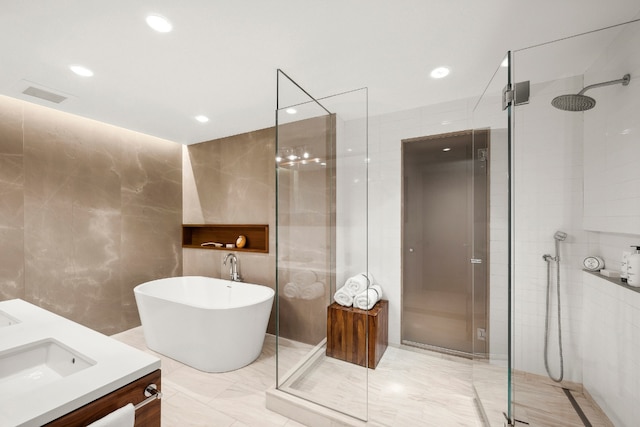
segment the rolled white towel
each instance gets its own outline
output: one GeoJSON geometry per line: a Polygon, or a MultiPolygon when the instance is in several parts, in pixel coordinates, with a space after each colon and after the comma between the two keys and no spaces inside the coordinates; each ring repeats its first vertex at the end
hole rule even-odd
{"type": "Polygon", "coordinates": [[[300,298],[307,300],[311,300],[319,298],[325,296],[325,287],[324,283],[320,282],[315,282],[309,285],[301,287],[300,298]]]}
{"type": "Polygon", "coordinates": [[[365,274],[362,273],[355,276],[351,277],[347,279],[343,288],[346,288],[346,291],[350,293],[351,296],[355,296],[364,291],[369,285],[369,280],[365,274]]]}
{"type": "Polygon", "coordinates": [[[337,290],[334,296],[335,301],[339,304],[343,306],[348,307],[352,306],[354,298],[352,294],[346,289],[346,285],[337,290]]]}
{"type": "Polygon", "coordinates": [[[364,310],[369,310],[381,299],[382,295],[382,288],[378,285],[371,285],[368,289],[355,296],[353,304],[354,307],[364,310]]]}
{"type": "Polygon", "coordinates": [[[370,272],[362,272],[361,274],[368,278],[368,285],[370,286],[376,284],[375,279],[372,273],[370,272]]]}
{"type": "Polygon", "coordinates": [[[285,285],[283,290],[284,294],[287,298],[290,298],[295,299],[300,297],[301,292],[300,288],[296,283],[290,282],[285,285]]]}

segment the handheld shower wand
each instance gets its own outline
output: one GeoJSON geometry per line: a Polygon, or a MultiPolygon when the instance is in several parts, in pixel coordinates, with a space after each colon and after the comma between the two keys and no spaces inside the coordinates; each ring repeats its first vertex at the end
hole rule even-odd
{"type": "Polygon", "coordinates": [[[555,251],[556,255],[555,257],[555,261],[558,262],[560,261],[559,252],[559,246],[560,242],[565,240],[568,236],[567,233],[561,231],[557,231],[554,235],[555,245],[555,251]]]}
{"type": "Polygon", "coordinates": [[[548,254],[543,255],[543,259],[547,264],[547,284],[546,305],[545,328],[544,359],[545,368],[550,378],[556,382],[561,382],[563,378],[563,351],[562,347],[561,324],[560,286],[560,253],[559,249],[560,242],[566,240],[568,234],[558,230],[554,235],[555,245],[555,257],[548,254]],[[553,377],[548,366],[548,353],[550,306],[551,280],[550,273],[552,261],[556,263],[556,281],[557,301],[558,343],[559,347],[560,373],[559,377],[553,377]]]}

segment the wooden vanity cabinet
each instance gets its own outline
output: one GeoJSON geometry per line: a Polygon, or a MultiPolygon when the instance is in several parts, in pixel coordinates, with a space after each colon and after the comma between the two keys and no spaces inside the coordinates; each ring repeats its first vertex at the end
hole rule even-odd
{"type": "MultiPolygon", "coordinates": [[[[102,418],[114,411],[130,403],[137,404],[141,402],[147,398],[144,393],[145,388],[153,382],[161,392],[161,371],[157,370],[123,387],[88,404],[45,425],[48,427],[66,427],[85,426],[102,418]]],[[[161,423],[161,399],[156,399],[136,411],[135,416],[135,427],[160,427],[161,423]]]]}

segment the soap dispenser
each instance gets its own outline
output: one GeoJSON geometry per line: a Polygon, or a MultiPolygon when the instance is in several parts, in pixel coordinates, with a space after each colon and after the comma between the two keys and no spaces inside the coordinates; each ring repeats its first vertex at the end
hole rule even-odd
{"type": "Polygon", "coordinates": [[[640,246],[632,246],[630,247],[635,248],[635,252],[629,257],[628,264],[628,273],[627,284],[636,287],[640,287],[640,246]]]}

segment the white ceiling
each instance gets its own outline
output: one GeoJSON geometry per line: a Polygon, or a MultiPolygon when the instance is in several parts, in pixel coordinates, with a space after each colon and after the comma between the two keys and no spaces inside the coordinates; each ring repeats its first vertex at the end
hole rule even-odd
{"type": "Polygon", "coordinates": [[[189,144],[273,126],[276,97],[276,69],[282,69],[316,97],[368,86],[370,116],[479,95],[507,51],[631,20],[640,12],[639,0],[395,0],[192,0],[181,2],[173,0],[0,0],[0,93],[177,142],[189,144]],[[55,104],[20,93],[29,85],[69,96],[63,103],[55,104]],[[145,24],[145,16],[153,12],[171,19],[175,30],[166,34],[156,33],[145,24]],[[69,64],[80,63],[94,70],[95,76],[83,79],[69,72],[69,64]],[[450,76],[441,80],[430,79],[429,72],[441,64],[452,68],[450,76]],[[212,119],[204,125],[193,118],[200,113],[212,119]]]}

